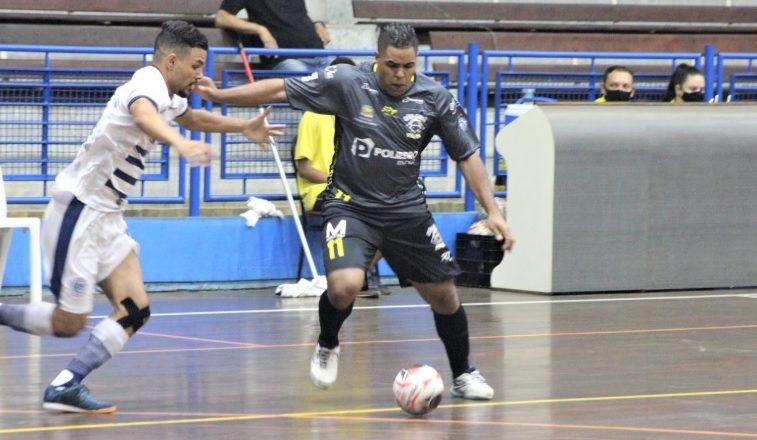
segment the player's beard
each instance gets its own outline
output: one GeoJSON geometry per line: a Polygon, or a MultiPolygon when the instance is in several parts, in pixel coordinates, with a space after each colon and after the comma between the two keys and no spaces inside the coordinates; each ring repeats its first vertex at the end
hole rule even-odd
{"type": "Polygon", "coordinates": [[[185,88],[178,91],[177,95],[183,98],[188,98],[191,93],[192,92],[197,81],[195,80],[186,87],[185,88]]]}

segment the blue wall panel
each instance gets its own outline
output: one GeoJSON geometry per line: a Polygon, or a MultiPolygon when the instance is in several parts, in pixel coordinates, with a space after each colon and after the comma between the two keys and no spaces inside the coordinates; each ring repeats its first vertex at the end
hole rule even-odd
{"type": "MultiPolygon", "coordinates": [[[[296,277],[298,252],[300,246],[292,217],[261,219],[254,228],[248,228],[242,217],[196,217],[162,218],[127,217],[130,233],[141,244],[140,258],[146,283],[236,282],[292,279],[296,277]]],[[[28,236],[18,231],[14,231],[3,286],[28,286],[28,236]]],[[[475,212],[443,213],[434,215],[444,240],[454,252],[455,234],[466,230],[476,218],[475,212]]],[[[318,270],[323,273],[322,254],[318,234],[309,233],[309,241],[318,270]]],[[[394,276],[385,263],[380,266],[382,276],[394,276]]],[[[306,262],[303,276],[309,276],[306,262]]]]}

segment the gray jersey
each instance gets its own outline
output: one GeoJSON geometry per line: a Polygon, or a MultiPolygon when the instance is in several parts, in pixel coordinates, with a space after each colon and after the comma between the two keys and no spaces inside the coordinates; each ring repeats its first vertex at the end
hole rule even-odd
{"type": "Polygon", "coordinates": [[[370,62],[358,67],[343,64],[332,66],[306,77],[285,79],[285,87],[290,104],[299,109],[336,115],[336,149],[327,187],[325,204],[338,199],[358,209],[381,210],[380,212],[400,213],[425,212],[427,208],[422,190],[418,184],[421,154],[435,133],[441,138],[450,157],[456,161],[464,159],[478,151],[480,144],[463,110],[448,90],[423,74],[416,74],[416,80],[405,94],[397,98],[381,92],[370,62]]]}

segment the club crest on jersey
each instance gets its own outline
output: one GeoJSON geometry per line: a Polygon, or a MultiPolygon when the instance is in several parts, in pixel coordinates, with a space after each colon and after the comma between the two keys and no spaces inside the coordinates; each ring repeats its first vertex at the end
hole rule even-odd
{"type": "Polygon", "coordinates": [[[396,116],[398,114],[398,110],[397,109],[393,107],[388,105],[384,105],[382,108],[382,113],[387,116],[392,117],[396,116]]]}
{"type": "Polygon", "coordinates": [[[361,106],[360,116],[367,119],[372,119],[374,116],[374,112],[372,106],[368,105],[369,104],[365,104],[361,106]]]}
{"type": "Polygon", "coordinates": [[[338,68],[339,67],[335,65],[333,66],[329,66],[324,69],[324,75],[326,79],[332,79],[335,75],[336,72],[338,68]]]}
{"type": "Polygon", "coordinates": [[[409,113],[402,117],[408,130],[406,137],[413,139],[419,139],[423,130],[424,130],[427,119],[427,117],[421,114],[409,113]]]}
{"type": "Polygon", "coordinates": [[[85,293],[87,285],[86,281],[82,277],[77,277],[70,281],[69,287],[74,296],[80,296],[85,293]]]}

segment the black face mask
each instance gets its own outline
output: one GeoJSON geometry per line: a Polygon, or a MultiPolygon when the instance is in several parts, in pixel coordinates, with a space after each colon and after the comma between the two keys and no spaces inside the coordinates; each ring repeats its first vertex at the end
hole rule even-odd
{"type": "Polygon", "coordinates": [[[682,96],[683,101],[686,102],[704,102],[704,93],[702,92],[684,92],[682,96]]]}
{"type": "Polygon", "coordinates": [[[605,100],[608,102],[626,102],[630,100],[631,96],[631,92],[624,91],[620,90],[606,90],[605,95],[605,100]]]}

